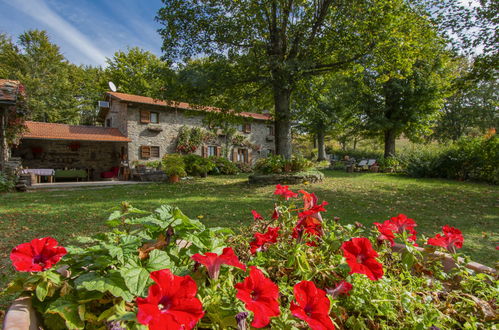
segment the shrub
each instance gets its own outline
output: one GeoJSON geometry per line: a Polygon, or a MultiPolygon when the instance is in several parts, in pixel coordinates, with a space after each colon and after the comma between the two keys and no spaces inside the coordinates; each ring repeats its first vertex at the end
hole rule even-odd
{"type": "Polygon", "coordinates": [[[185,155],[184,158],[185,168],[188,175],[198,175],[202,176],[213,170],[216,164],[208,158],[204,158],[198,155],[191,154],[189,155],[185,155]]]}
{"type": "Polygon", "coordinates": [[[436,148],[421,148],[401,153],[398,157],[403,165],[407,174],[413,177],[435,177],[464,180],[468,179],[487,182],[495,184],[499,184],[499,168],[497,164],[499,157],[499,139],[497,135],[487,138],[463,138],[456,143],[447,147],[435,149],[436,148]]]}
{"type": "Polygon", "coordinates": [[[446,226],[434,238],[418,240],[415,221],[402,214],[367,228],[349,224],[345,225],[326,217],[327,202],[319,203],[316,196],[305,191],[293,192],[286,186],[277,185],[274,194],[277,198],[275,206],[262,215],[253,209],[251,224],[236,236],[229,229],[207,228],[199,221],[190,219],[177,208],[164,205],[152,213],[139,210],[124,202],[106,221],[111,230],[91,237],[78,237],[78,246],[61,247],[53,238],[47,237],[19,245],[12,250],[11,259],[18,273],[6,289],[6,293],[18,293],[31,297],[34,307],[43,318],[45,328],[94,329],[114,328],[141,329],[146,325],[170,328],[248,329],[249,325],[279,329],[302,329],[308,326],[333,329],[335,324],[339,329],[415,329],[494,328],[497,280],[488,274],[476,274],[466,268],[463,260],[456,251],[462,247],[464,238],[459,229],[446,226]],[[416,242],[429,248],[450,252],[458,267],[446,274],[439,257],[426,257],[425,249],[415,247],[416,242]],[[405,244],[396,249],[391,247],[395,242],[405,244]],[[39,254],[33,253],[35,247],[45,249],[39,254]],[[56,271],[60,266],[65,266],[63,274],[56,271]]]}
{"type": "Polygon", "coordinates": [[[234,175],[238,173],[239,171],[238,167],[232,162],[227,159],[223,157],[210,156],[209,158],[215,165],[215,167],[208,173],[213,174],[234,175]]]}
{"type": "Polygon", "coordinates": [[[5,173],[0,171],[0,192],[7,192],[13,190],[15,186],[15,180],[13,177],[9,176],[5,173]]]}
{"type": "Polygon", "coordinates": [[[298,172],[305,171],[309,170],[313,168],[313,163],[309,160],[301,156],[294,156],[289,160],[284,159],[281,155],[271,155],[271,156],[257,160],[254,170],[258,173],[265,174],[277,174],[285,172],[298,172]]]}
{"type": "Polygon", "coordinates": [[[187,175],[185,168],[184,158],[179,154],[167,154],[163,157],[162,162],[162,168],[165,173],[169,176],[178,176],[183,177],[187,175]]]}
{"type": "Polygon", "coordinates": [[[253,171],[253,166],[251,164],[240,162],[236,162],[238,163],[235,163],[240,173],[252,173],[253,171]]]}

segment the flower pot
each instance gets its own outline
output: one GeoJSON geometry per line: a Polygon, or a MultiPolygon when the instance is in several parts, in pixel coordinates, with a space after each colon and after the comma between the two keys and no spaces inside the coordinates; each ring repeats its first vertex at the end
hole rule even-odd
{"type": "Polygon", "coordinates": [[[169,180],[170,183],[176,183],[180,181],[180,177],[177,175],[171,175],[168,180],[169,180]]]}
{"type": "Polygon", "coordinates": [[[3,324],[3,329],[6,330],[35,330],[39,329],[39,324],[37,316],[35,311],[32,306],[30,297],[20,297],[13,302],[6,312],[3,324]]]}
{"type": "MultiPolygon", "coordinates": [[[[421,252],[425,255],[432,258],[437,258],[441,260],[445,273],[450,271],[457,266],[455,260],[449,254],[438,251],[433,252],[429,252],[421,247],[413,247],[417,250],[421,252]]],[[[490,274],[497,275],[497,271],[493,268],[471,261],[465,265],[465,267],[479,273],[486,273],[490,274]]],[[[401,252],[407,248],[404,244],[395,243],[392,248],[394,251],[401,252]]],[[[460,258],[459,259],[460,262],[464,262],[464,259],[460,258]]]]}

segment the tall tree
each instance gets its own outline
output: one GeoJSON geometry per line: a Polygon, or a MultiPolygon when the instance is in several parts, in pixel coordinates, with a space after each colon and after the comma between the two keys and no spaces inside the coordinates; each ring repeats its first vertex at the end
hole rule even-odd
{"type": "Polygon", "coordinates": [[[112,58],[107,58],[107,64],[106,73],[111,81],[116,84],[119,92],[134,94],[153,97],[159,93],[169,75],[174,74],[164,62],[151,52],[143,50],[137,47],[129,48],[125,51],[117,51],[112,58]]]}
{"type": "Polygon", "coordinates": [[[292,116],[290,107],[292,94],[299,82],[312,76],[336,71],[362,58],[381,45],[386,50],[392,49],[384,54],[391,58],[395,53],[389,44],[391,39],[402,35],[398,27],[407,22],[397,19],[397,15],[405,10],[404,0],[369,1],[365,0],[348,1],[338,0],[311,1],[275,0],[259,1],[255,0],[245,1],[222,0],[218,1],[204,0],[163,0],[165,6],[158,11],[157,20],[165,27],[160,30],[163,41],[163,50],[167,59],[178,60],[202,54],[222,57],[237,68],[240,74],[230,81],[230,86],[239,86],[245,83],[255,84],[267,88],[272,96],[274,105],[276,140],[276,151],[288,159],[291,155],[291,130],[292,116]]]}
{"type": "Polygon", "coordinates": [[[39,30],[30,30],[20,35],[17,44],[4,37],[0,42],[0,72],[7,78],[19,80],[26,87],[27,105],[32,111],[31,117],[35,120],[53,122],[77,123],[79,119],[78,110],[78,101],[74,96],[74,86],[70,79],[72,66],[61,53],[58,46],[50,42],[46,32],[39,30]]]}

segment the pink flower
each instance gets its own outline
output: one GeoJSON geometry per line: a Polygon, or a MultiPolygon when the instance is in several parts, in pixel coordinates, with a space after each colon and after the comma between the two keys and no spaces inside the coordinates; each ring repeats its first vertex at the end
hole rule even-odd
{"type": "Polygon", "coordinates": [[[282,186],[279,184],[276,185],[276,191],[275,189],[274,195],[278,195],[283,196],[287,201],[289,198],[293,198],[298,196],[298,194],[293,192],[290,189],[289,191],[289,186],[282,186]]]}
{"type": "Polygon", "coordinates": [[[222,253],[220,256],[214,253],[208,252],[203,255],[198,253],[190,257],[197,262],[201,263],[206,267],[208,271],[209,277],[213,279],[217,279],[219,275],[220,268],[222,264],[233,266],[246,271],[246,266],[240,262],[231,247],[226,247],[228,248],[224,248],[222,253]]]}

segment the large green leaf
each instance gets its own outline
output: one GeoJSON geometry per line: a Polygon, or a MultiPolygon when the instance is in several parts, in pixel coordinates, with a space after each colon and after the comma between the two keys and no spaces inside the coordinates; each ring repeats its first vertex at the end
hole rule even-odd
{"type": "Polygon", "coordinates": [[[121,297],[128,302],[133,300],[133,296],[128,289],[123,278],[118,271],[111,271],[106,276],[102,276],[95,273],[90,273],[84,274],[79,277],[75,280],[75,284],[78,289],[82,288],[91,291],[97,291],[105,293],[108,292],[112,294],[117,297],[121,297]]]}
{"type": "Polygon", "coordinates": [[[126,285],[131,293],[139,296],[143,296],[145,288],[148,286],[149,274],[148,270],[139,265],[135,266],[131,266],[122,268],[120,272],[124,280],[126,285]]]}
{"type": "Polygon", "coordinates": [[[149,253],[149,258],[146,265],[147,270],[151,272],[167,268],[172,268],[173,264],[169,256],[165,251],[158,250],[154,250],[149,253]]]}
{"type": "Polygon", "coordinates": [[[69,329],[84,329],[84,323],[80,316],[78,307],[78,303],[69,299],[70,298],[63,297],[56,300],[49,305],[46,311],[48,313],[57,314],[65,320],[66,327],[69,329]]]}

